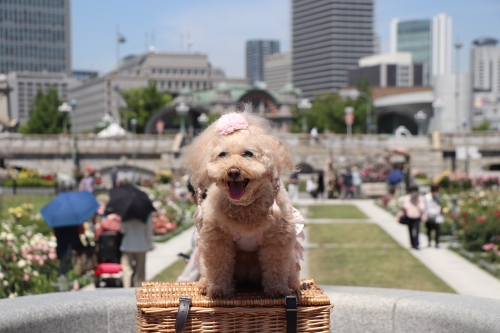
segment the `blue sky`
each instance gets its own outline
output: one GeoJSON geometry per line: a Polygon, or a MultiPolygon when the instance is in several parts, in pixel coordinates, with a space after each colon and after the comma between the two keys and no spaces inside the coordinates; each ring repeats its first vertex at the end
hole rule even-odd
{"type": "MultiPolygon", "coordinates": [[[[191,51],[207,53],[212,65],[223,68],[229,77],[244,77],[244,49],[246,39],[276,39],[280,41],[282,51],[290,51],[290,0],[186,0],[182,1],[166,0],[75,0],[71,2],[72,22],[72,60],[74,69],[96,70],[104,72],[110,69],[116,62],[116,45],[115,40],[117,24],[128,41],[119,48],[121,56],[140,53],[146,51],[146,34],[150,45],[154,33],[154,44],[159,51],[177,52],[181,49],[180,36],[190,34],[193,44],[191,51]]],[[[464,45],[461,56],[461,68],[466,69],[471,41],[478,37],[489,36],[500,39],[500,0],[376,0],[375,29],[380,39],[382,52],[389,52],[390,22],[392,18],[411,19],[429,18],[444,12],[453,18],[453,39],[458,37],[464,45]]]]}

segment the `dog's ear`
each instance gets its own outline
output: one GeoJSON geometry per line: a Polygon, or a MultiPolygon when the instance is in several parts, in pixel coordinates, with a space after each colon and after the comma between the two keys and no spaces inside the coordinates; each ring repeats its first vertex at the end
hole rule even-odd
{"type": "Polygon", "coordinates": [[[193,140],[186,148],[183,154],[183,164],[190,176],[190,180],[195,190],[199,189],[203,192],[210,184],[206,166],[210,159],[214,143],[214,130],[212,125],[193,140]]]}
{"type": "Polygon", "coordinates": [[[282,174],[287,174],[292,172],[294,168],[294,165],[292,157],[291,148],[286,144],[275,137],[270,135],[266,135],[264,140],[269,148],[267,154],[272,160],[274,168],[273,173],[277,172],[279,175],[273,175],[273,178],[277,177],[282,174]]]}

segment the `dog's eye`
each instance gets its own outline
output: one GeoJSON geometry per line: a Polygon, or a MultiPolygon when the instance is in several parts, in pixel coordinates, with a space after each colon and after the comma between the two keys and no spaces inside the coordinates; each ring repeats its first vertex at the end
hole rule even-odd
{"type": "Polygon", "coordinates": [[[254,154],[250,151],[246,150],[248,151],[246,151],[243,153],[243,157],[253,157],[254,154]]]}
{"type": "Polygon", "coordinates": [[[220,157],[224,157],[228,154],[225,152],[221,152],[221,154],[220,152],[218,156],[220,157]]]}

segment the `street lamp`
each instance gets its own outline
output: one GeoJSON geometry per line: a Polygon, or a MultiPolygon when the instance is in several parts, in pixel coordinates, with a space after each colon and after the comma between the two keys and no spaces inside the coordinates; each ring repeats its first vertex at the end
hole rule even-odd
{"type": "Polygon", "coordinates": [[[209,120],[208,116],[204,113],[202,113],[197,119],[198,121],[201,125],[202,129],[204,129],[206,124],[207,124],[209,120]]]}
{"type": "Polygon", "coordinates": [[[183,102],[180,102],[175,108],[176,112],[177,112],[181,119],[181,121],[180,132],[184,134],[185,132],[185,117],[188,113],[190,109],[188,105],[183,102]]]}
{"type": "Polygon", "coordinates": [[[351,89],[349,90],[340,90],[339,94],[343,99],[349,98],[354,100],[360,97],[364,98],[367,104],[366,113],[366,134],[370,134],[371,132],[371,127],[372,123],[371,122],[372,118],[371,109],[371,96],[368,94],[364,92],[360,91],[356,89],[351,89]]]}
{"type": "Polygon", "coordinates": [[[74,115],[76,111],[77,105],[77,100],[75,99],[71,99],[70,103],[71,113],[71,123],[72,145],[72,154],[73,170],[73,174],[76,181],[76,175],[78,170],[77,155],[76,134],[76,130],[75,117],[74,115]]]}
{"type": "MultiPolygon", "coordinates": [[[[119,26],[117,24],[116,31],[116,60],[117,64],[116,71],[116,99],[117,107],[116,105],[117,111],[117,117],[120,117],[120,75],[120,48],[119,50],[120,44],[124,44],[126,41],[125,37],[121,34],[119,30],[119,26]]],[[[127,128],[127,118],[126,120],[127,113],[125,113],[125,118],[123,123],[125,128],[126,130],[127,128]]]]}
{"type": "Polygon", "coordinates": [[[303,99],[299,102],[298,107],[302,113],[302,132],[307,132],[308,129],[307,126],[306,112],[312,107],[312,105],[309,100],[310,99],[303,99]]]}
{"type": "Polygon", "coordinates": [[[136,183],[136,159],[137,161],[136,152],[136,129],[137,121],[134,117],[131,121],[133,137],[133,155],[132,153],[133,163],[132,179],[132,183],[135,187],[136,183]]]}
{"type": "Polygon", "coordinates": [[[441,112],[445,105],[443,101],[439,98],[432,103],[432,107],[434,108],[435,126],[434,126],[436,131],[440,131],[442,130],[441,117],[441,112]]]}
{"type": "Polygon", "coordinates": [[[352,123],[353,117],[354,107],[350,106],[346,106],[344,109],[345,114],[345,118],[347,127],[347,134],[349,137],[352,133],[352,123]]]}
{"type": "Polygon", "coordinates": [[[423,110],[419,110],[414,116],[415,119],[418,125],[418,135],[423,135],[423,126],[427,118],[427,117],[426,113],[423,110]]]}
{"type": "Polygon", "coordinates": [[[462,44],[459,40],[455,43],[456,55],[456,82],[455,101],[455,105],[456,111],[455,109],[456,115],[456,128],[458,132],[460,129],[459,120],[460,116],[459,99],[459,69],[460,57],[459,59],[460,51],[459,53],[461,46],[462,48],[462,44]]]}
{"type": "Polygon", "coordinates": [[[464,173],[468,175],[469,167],[469,157],[466,137],[465,133],[467,125],[467,120],[468,119],[464,118],[462,120],[462,135],[465,153],[464,158],[464,173]]]}
{"type": "Polygon", "coordinates": [[[71,106],[66,102],[65,102],[58,107],[59,112],[61,112],[64,114],[63,119],[63,133],[66,134],[67,132],[67,116],[71,111],[71,106]]]}

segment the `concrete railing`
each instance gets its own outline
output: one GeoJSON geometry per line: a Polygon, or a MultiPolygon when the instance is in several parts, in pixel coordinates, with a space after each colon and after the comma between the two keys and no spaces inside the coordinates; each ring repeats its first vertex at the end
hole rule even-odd
{"type": "MultiPolygon", "coordinates": [[[[443,333],[470,332],[500,332],[500,300],[489,299],[438,293],[391,289],[324,286],[324,290],[334,305],[331,315],[332,332],[439,332],[443,333]]],[[[103,290],[89,292],[71,292],[22,297],[15,299],[0,300],[0,333],[41,332],[69,332],[73,333],[94,332],[135,332],[135,297],[133,289],[103,290]]]]}

